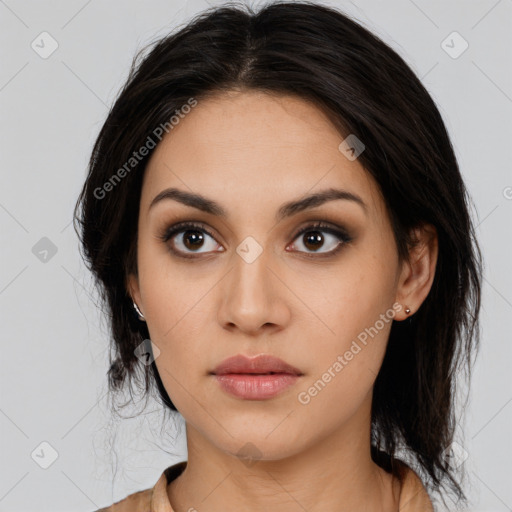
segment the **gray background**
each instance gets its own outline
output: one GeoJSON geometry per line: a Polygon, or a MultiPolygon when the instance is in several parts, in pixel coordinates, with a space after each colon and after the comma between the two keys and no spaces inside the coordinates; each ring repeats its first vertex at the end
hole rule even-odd
{"type": "MultiPolygon", "coordinates": [[[[90,276],[79,257],[77,239],[71,224],[72,209],[84,179],[91,146],[125,77],[135,51],[208,5],[202,1],[69,1],[0,0],[0,95],[1,115],[0,134],[2,185],[0,192],[1,252],[0,285],[2,339],[0,417],[1,444],[0,511],[91,511],[154,484],[164,467],[187,457],[183,432],[174,448],[168,438],[161,440],[159,406],[152,401],[139,419],[112,422],[106,394],[108,332],[96,306],[97,299],[90,276]],[[31,47],[32,42],[51,49],[49,36],[38,36],[46,30],[59,46],[46,60],[31,47]],[[51,462],[52,449],[40,443],[49,442],[58,458],[45,470],[39,464],[51,462]],[[41,253],[42,248],[55,246],[56,252],[41,253]]],[[[512,198],[511,148],[512,136],[512,0],[459,1],[383,0],[331,2],[377,33],[407,60],[437,102],[450,133],[463,175],[476,206],[475,217],[486,263],[482,314],[483,340],[473,379],[467,419],[459,431],[460,444],[466,452],[467,488],[473,503],[472,511],[512,511],[511,461],[512,389],[510,370],[512,348],[509,323],[512,313],[511,242],[512,198]],[[456,31],[470,46],[456,58],[464,42],[449,34],[456,31]]]]}

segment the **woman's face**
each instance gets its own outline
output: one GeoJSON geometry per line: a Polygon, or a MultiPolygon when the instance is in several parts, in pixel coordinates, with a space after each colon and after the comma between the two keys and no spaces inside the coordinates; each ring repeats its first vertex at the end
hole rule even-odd
{"type": "Polygon", "coordinates": [[[138,278],[130,275],[130,292],[145,316],[151,339],[160,352],[155,361],[166,391],[192,430],[204,441],[233,456],[241,450],[251,450],[255,458],[279,459],[305,450],[321,441],[369,431],[371,392],[384,355],[392,320],[405,318],[399,296],[402,270],[385,205],[375,182],[359,163],[338,148],[343,139],[316,106],[294,97],[251,92],[223,94],[198,103],[160,143],[147,166],[141,196],[138,239],[138,278]],[[272,390],[274,377],[243,376],[238,386],[260,378],[254,395],[236,396],[224,389],[212,372],[224,359],[239,354],[251,357],[262,354],[276,356],[299,370],[301,375],[287,380],[289,385],[276,394],[265,397],[264,378],[272,390]],[[201,196],[201,202],[168,197],[152,203],[167,188],[181,192],[181,197],[201,196]],[[166,241],[162,238],[169,227],[193,221],[196,227],[182,227],[166,241]],[[307,199],[330,190],[343,191],[324,201],[307,199]],[[194,201],[204,208],[191,206],[194,201]]]}

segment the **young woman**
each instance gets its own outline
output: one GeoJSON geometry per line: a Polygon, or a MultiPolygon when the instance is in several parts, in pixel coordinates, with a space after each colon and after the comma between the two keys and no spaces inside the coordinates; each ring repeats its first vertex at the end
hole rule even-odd
{"type": "Polygon", "coordinates": [[[77,203],[76,218],[84,256],[103,293],[111,326],[113,354],[108,378],[112,393],[123,389],[142,367],[146,392],[155,384],[167,412],[179,412],[186,421],[188,460],[166,468],[154,487],[135,493],[104,510],[170,512],[230,510],[420,512],[432,511],[436,498],[465,500],[456,468],[449,456],[454,434],[454,401],[457,372],[470,369],[478,340],[481,272],[480,255],[468,209],[468,198],[445,126],[433,100],[404,61],[387,45],[340,12],[313,2],[275,2],[255,12],[245,7],[226,6],[205,11],[180,30],[161,40],[134,66],[96,141],[85,186],[77,203]]]}

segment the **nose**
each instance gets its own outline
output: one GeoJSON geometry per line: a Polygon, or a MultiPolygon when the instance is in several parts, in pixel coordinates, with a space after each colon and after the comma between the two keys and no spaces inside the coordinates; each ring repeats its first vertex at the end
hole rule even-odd
{"type": "Polygon", "coordinates": [[[254,261],[246,260],[237,253],[233,255],[233,266],[223,281],[221,289],[221,298],[218,313],[218,321],[224,329],[233,330],[237,329],[246,334],[255,335],[264,331],[277,331],[286,327],[290,320],[291,312],[286,300],[290,293],[283,281],[283,276],[280,275],[279,266],[270,261],[270,255],[264,251],[254,261]]]}

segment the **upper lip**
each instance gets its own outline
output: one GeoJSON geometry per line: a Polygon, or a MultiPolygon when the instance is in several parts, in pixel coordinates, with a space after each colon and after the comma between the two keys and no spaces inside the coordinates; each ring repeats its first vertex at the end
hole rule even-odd
{"type": "Polygon", "coordinates": [[[211,373],[218,375],[227,374],[258,374],[279,373],[285,373],[295,375],[302,375],[301,371],[280,359],[270,355],[264,354],[251,358],[240,354],[235,356],[227,358],[217,366],[211,373]]]}

